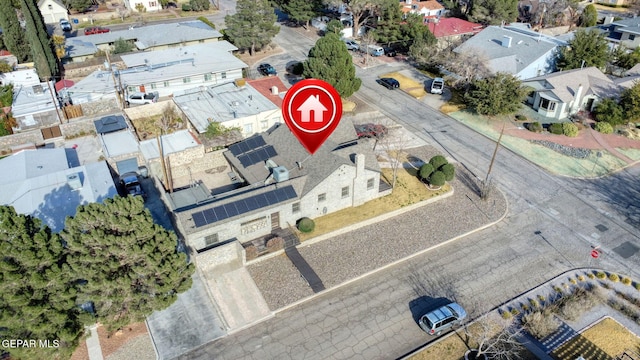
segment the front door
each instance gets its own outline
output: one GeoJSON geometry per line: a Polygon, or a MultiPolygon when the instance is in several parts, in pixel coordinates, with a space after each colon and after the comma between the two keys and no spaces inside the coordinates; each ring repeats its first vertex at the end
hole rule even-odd
{"type": "Polygon", "coordinates": [[[276,212],[271,214],[271,224],[272,230],[278,229],[280,228],[279,217],[279,212],[276,212]]]}

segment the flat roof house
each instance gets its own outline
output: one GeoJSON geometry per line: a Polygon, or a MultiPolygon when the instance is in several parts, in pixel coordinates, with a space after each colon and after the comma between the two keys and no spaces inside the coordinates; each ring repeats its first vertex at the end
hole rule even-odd
{"type": "Polygon", "coordinates": [[[24,150],[0,160],[0,204],[13,206],[16,212],[37,217],[50,227],[55,233],[63,229],[65,217],[75,215],[77,206],[96,202],[100,202],[117,194],[108,166],[104,161],[82,165],[78,163],[73,149],[55,148],[56,149],[24,150]]]}
{"type": "Polygon", "coordinates": [[[502,72],[510,73],[522,80],[546,74],[555,71],[555,50],[560,46],[565,46],[567,42],[522,28],[505,26],[489,26],[484,29],[453,50],[457,53],[467,53],[483,58],[487,61],[487,66],[493,73],[502,72]]]}
{"type": "Polygon", "coordinates": [[[61,121],[58,111],[59,107],[59,103],[53,90],[54,86],[53,82],[45,82],[30,86],[19,86],[14,88],[14,95],[12,107],[12,113],[18,123],[18,127],[15,131],[22,131],[36,129],[60,123],[61,121]]]}
{"type": "MultiPolygon", "coordinates": [[[[197,251],[202,252],[222,242],[234,240],[244,243],[294,225],[302,217],[314,218],[349,207],[354,207],[391,192],[390,186],[380,180],[380,169],[370,143],[362,143],[358,141],[352,122],[347,118],[343,118],[334,132],[314,155],[310,156],[286,126],[280,125],[230,146],[224,154],[234,172],[246,186],[191,203],[173,203],[178,227],[186,239],[187,244],[197,251]]],[[[192,189],[183,190],[191,194],[192,189]]]]}

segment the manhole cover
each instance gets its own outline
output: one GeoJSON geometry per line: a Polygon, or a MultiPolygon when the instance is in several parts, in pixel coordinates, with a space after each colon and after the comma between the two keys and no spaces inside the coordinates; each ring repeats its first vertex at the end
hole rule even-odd
{"type": "Polygon", "coordinates": [[[613,249],[613,251],[625,259],[630,257],[637,253],[640,248],[628,241],[623,243],[619,246],[613,249]]]}
{"type": "Polygon", "coordinates": [[[608,230],[608,226],[607,228],[606,226],[602,224],[599,224],[595,226],[599,231],[604,232],[608,230]]]}

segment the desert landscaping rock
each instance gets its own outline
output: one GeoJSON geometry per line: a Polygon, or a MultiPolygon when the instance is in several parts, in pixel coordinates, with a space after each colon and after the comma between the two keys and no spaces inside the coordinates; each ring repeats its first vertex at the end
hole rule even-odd
{"type": "Polygon", "coordinates": [[[593,151],[589,149],[579,148],[564,145],[549,141],[541,140],[531,140],[532,143],[541,145],[551,149],[562,154],[563,155],[572,157],[580,159],[584,159],[589,157],[593,151]]]}

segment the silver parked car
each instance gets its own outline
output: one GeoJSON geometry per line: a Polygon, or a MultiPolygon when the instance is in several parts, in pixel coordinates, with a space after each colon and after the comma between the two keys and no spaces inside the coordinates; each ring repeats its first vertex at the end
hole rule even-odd
{"type": "Polygon", "coordinates": [[[421,328],[430,335],[441,335],[444,331],[448,330],[454,326],[459,326],[467,316],[466,312],[459,304],[452,302],[428,313],[422,316],[418,322],[421,328]]]}

